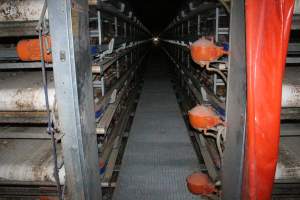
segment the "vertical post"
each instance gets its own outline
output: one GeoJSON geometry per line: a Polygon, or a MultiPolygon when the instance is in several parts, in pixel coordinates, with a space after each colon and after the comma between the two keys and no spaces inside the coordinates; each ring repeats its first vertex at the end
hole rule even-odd
{"type": "Polygon", "coordinates": [[[118,80],[120,76],[119,63],[119,59],[117,59],[116,64],[116,74],[118,80]]]}
{"type": "Polygon", "coordinates": [[[88,10],[88,0],[48,0],[48,7],[52,44],[53,66],[58,111],[61,129],[64,135],[62,139],[64,162],[66,173],[66,186],[68,199],[77,200],[88,200],[101,199],[101,190],[100,179],[98,169],[98,154],[95,131],[95,124],[92,81],[92,75],[89,51],[89,33],[88,10]]]}
{"type": "Polygon", "coordinates": [[[132,39],[135,40],[135,27],[133,23],[132,26],[132,39]]]}
{"type": "Polygon", "coordinates": [[[187,54],[187,68],[190,69],[190,54],[187,54]]]}
{"type": "MultiPolygon", "coordinates": [[[[216,12],[215,15],[215,42],[218,42],[219,38],[219,8],[217,7],[215,11],[216,12]]],[[[213,89],[215,95],[217,92],[218,77],[216,73],[213,76],[213,82],[214,80],[213,89]]]]}
{"type": "Polygon", "coordinates": [[[184,33],[184,23],[182,23],[181,26],[181,37],[183,37],[184,33]]]}
{"type": "Polygon", "coordinates": [[[118,37],[118,21],[117,17],[114,17],[114,29],[115,33],[114,36],[117,37],[118,37]]]}
{"type": "Polygon", "coordinates": [[[184,64],[185,64],[184,61],[184,49],[182,47],[181,52],[181,63],[184,64]]]}
{"type": "MultiPolygon", "coordinates": [[[[102,27],[101,14],[99,10],[97,11],[98,25],[98,42],[99,46],[102,45],[102,27]]],[[[100,80],[101,84],[101,93],[103,97],[105,93],[105,80],[103,76],[102,75],[100,80]]],[[[102,71],[101,68],[103,66],[98,66],[100,67],[100,71],[102,71]]]]}
{"type": "Polygon", "coordinates": [[[197,35],[200,36],[200,28],[201,18],[199,14],[197,17],[197,35]]]}
{"type": "Polygon", "coordinates": [[[215,23],[215,41],[218,42],[219,36],[218,37],[219,31],[219,8],[216,8],[215,23]]]}
{"type": "Polygon", "coordinates": [[[129,24],[129,35],[131,41],[132,39],[132,26],[130,22],[129,24]]]}
{"type": "Polygon", "coordinates": [[[101,93],[103,97],[105,94],[105,80],[103,74],[101,77],[101,93]]]}
{"type": "Polygon", "coordinates": [[[101,45],[102,43],[102,29],[101,14],[99,10],[97,12],[98,28],[98,44],[101,45]]]}
{"type": "Polygon", "coordinates": [[[230,65],[228,75],[227,93],[226,116],[227,127],[226,140],[223,160],[222,183],[223,187],[222,200],[242,199],[241,198],[243,170],[244,152],[245,138],[246,130],[245,132],[246,116],[245,117],[246,109],[246,58],[245,29],[245,15],[244,8],[245,10],[244,0],[231,0],[231,7],[230,30],[230,52],[229,61],[230,65]]]}
{"type": "Polygon", "coordinates": [[[124,22],[124,38],[128,37],[127,36],[127,29],[126,22],[124,22]]]}
{"type": "Polygon", "coordinates": [[[175,46],[176,52],[176,59],[179,64],[180,61],[180,53],[178,48],[176,47],[178,46],[175,46]]]}

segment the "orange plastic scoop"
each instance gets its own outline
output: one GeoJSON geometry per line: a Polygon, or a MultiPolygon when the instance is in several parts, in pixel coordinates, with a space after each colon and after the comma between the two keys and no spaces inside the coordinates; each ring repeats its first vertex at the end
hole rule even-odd
{"type": "Polygon", "coordinates": [[[192,109],[188,112],[189,120],[192,127],[196,129],[206,130],[214,127],[220,124],[223,124],[223,122],[220,118],[210,107],[201,105],[198,105],[192,109]]]}
{"type": "MultiPolygon", "coordinates": [[[[16,50],[19,58],[20,58],[21,61],[39,61],[41,60],[40,51],[40,44],[39,39],[28,39],[24,40],[21,40],[18,42],[16,50]]],[[[52,54],[48,52],[47,53],[47,48],[51,48],[51,41],[49,36],[43,36],[43,42],[44,54],[44,58],[45,62],[52,62],[52,54]]]]}
{"type": "Polygon", "coordinates": [[[217,189],[216,189],[214,184],[212,183],[207,175],[203,173],[194,173],[187,177],[187,186],[189,190],[192,194],[198,195],[202,195],[207,196],[217,192],[217,189]]]}
{"type": "Polygon", "coordinates": [[[213,42],[203,38],[200,38],[200,39],[196,41],[190,46],[191,54],[193,61],[201,66],[208,62],[211,62],[217,60],[217,59],[225,54],[227,54],[227,52],[222,49],[224,48],[216,46],[213,42]]]}

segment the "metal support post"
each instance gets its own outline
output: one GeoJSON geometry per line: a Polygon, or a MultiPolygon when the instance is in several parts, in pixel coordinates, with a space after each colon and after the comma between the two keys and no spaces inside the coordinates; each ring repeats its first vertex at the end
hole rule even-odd
{"type": "Polygon", "coordinates": [[[114,29],[115,33],[114,36],[117,37],[118,37],[118,21],[117,17],[114,17],[114,29]]]}
{"type": "Polygon", "coordinates": [[[182,22],[181,27],[181,35],[183,38],[184,34],[184,24],[182,22]]]}
{"type": "Polygon", "coordinates": [[[190,69],[190,56],[191,55],[187,54],[187,68],[190,69]]]}
{"type": "Polygon", "coordinates": [[[61,130],[63,134],[62,143],[63,148],[64,164],[66,172],[66,185],[68,199],[77,200],[101,200],[101,189],[98,165],[98,153],[95,130],[95,125],[94,104],[92,82],[92,75],[89,51],[89,38],[88,1],[84,0],[48,0],[48,10],[49,14],[50,30],[52,42],[53,67],[55,83],[56,96],[61,130]]]}
{"type": "Polygon", "coordinates": [[[129,36],[131,39],[132,41],[132,26],[129,22],[129,36]]]}
{"type": "Polygon", "coordinates": [[[105,79],[103,74],[102,73],[101,80],[101,93],[103,97],[105,94],[105,79]]]}
{"type": "Polygon", "coordinates": [[[199,14],[197,17],[197,35],[200,36],[200,29],[201,17],[199,14]]]}
{"type": "Polygon", "coordinates": [[[243,168],[245,139],[246,109],[246,58],[245,25],[244,0],[231,0],[231,7],[230,30],[230,52],[229,61],[230,65],[228,75],[227,94],[226,117],[227,129],[223,163],[222,178],[222,194],[223,200],[241,199],[243,168]]]}
{"type": "MultiPolygon", "coordinates": [[[[98,25],[98,41],[99,47],[102,43],[102,26],[101,15],[100,11],[97,11],[98,25]]],[[[101,93],[103,97],[105,93],[105,80],[102,74],[102,77],[100,73],[101,79],[100,77],[101,87],[101,93]]],[[[100,71],[102,71],[101,68],[101,66],[98,67],[100,67],[100,71]]]]}
{"type": "Polygon", "coordinates": [[[126,24],[128,23],[124,22],[124,36],[126,39],[127,35],[127,25],[126,24]]]}
{"type": "Polygon", "coordinates": [[[126,53],[125,57],[125,61],[127,68],[128,66],[128,55],[126,53]]]}
{"type": "MultiPolygon", "coordinates": [[[[219,8],[216,8],[215,21],[215,41],[218,42],[219,36],[219,8]]],[[[213,76],[213,83],[214,81],[213,88],[214,94],[218,93],[217,92],[218,77],[216,73],[213,76]]]]}
{"type": "Polygon", "coordinates": [[[117,60],[116,63],[116,74],[118,80],[120,76],[119,62],[119,60],[117,60]]]}
{"type": "Polygon", "coordinates": [[[219,38],[219,34],[218,36],[219,32],[219,8],[216,8],[215,23],[215,41],[218,42],[219,38]]]}
{"type": "Polygon", "coordinates": [[[98,44],[101,45],[102,43],[102,26],[101,15],[100,11],[97,11],[97,17],[98,21],[97,19],[98,23],[98,44]]]}
{"type": "Polygon", "coordinates": [[[185,50],[181,49],[181,63],[184,64],[184,51],[185,50]]]}

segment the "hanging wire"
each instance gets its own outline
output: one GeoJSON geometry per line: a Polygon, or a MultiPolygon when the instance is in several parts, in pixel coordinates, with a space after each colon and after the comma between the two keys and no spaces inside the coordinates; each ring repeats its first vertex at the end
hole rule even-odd
{"type": "Polygon", "coordinates": [[[216,68],[212,67],[211,68],[209,64],[210,63],[206,64],[206,70],[218,73],[222,78],[226,85],[227,85],[227,78],[224,73],[220,70],[216,68]]]}
{"type": "Polygon", "coordinates": [[[217,133],[213,132],[210,132],[206,130],[200,129],[196,129],[201,132],[203,131],[203,133],[205,136],[209,136],[215,139],[216,141],[217,149],[220,157],[221,163],[222,165],[223,156],[222,143],[225,139],[226,136],[225,135],[226,131],[225,133],[225,126],[219,126],[215,129],[211,129],[217,131],[217,133]]]}
{"type": "Polygon", "coordinates": [[[223,0],[219,0],[224,7],[229,14],[230,12],[230,5],[229,5],[223,0]]]}
{"type": "Polygon", "coordinates": [[[63,200],[63,192],[60,185],[59,169],[58,165],[57,150],[55,135],[55,132],[53,128],[53,124],[51,118],[51,113],[49,103],[48,86],[47,79],[47,75],[44,58],[44,40],[43,29],[45,25],[44,22],[44,17],[46,12],[47,6],[47,1],[45,0],[40,18],[38,24],[36,28],[38,30],[39,40],[40,50],[41,62],[42,70],[43,86],[44,90],[45,102],[47,113],[47,122],[48,120],[47,127],[47,133],[52,136],[51,137],[52,147],[52,152],[54,163],[54,176],[56,183],[58,192],[58,196],[59,200],[63,200]]]}

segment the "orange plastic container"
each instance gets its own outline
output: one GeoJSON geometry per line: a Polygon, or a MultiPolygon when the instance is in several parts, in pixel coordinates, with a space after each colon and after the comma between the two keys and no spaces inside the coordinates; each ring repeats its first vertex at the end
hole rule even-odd
{"type": "Polygon", "coordinates": [[[192,194],[208,196],[216,192],[217,192],[217,190],[214,185],[206,174],[202,173],[194,173],[187,177],[186,182],[187,180],[187,186],[189,190],[192,194]]]}
{"type": "MultiPolygon", "coordinates": [[[[28,39],[24,40],[20,40],[17,45],[16,49],[18,56],[19,57],[21,61],[39,61],[41,60],[40,51],[40,44],[39,39],[28,39]]],[[[43,38],[44,58],[45,62],[52,62],[52,56],[51,52],[47,52],[47,50],[51,48],[51,40],[49,36],[43,36],[43,38]]]]}
{"type": "Polygon", "coordinates": [[[227,52],[222,49],[224,48],[216,46],[213,42],[203,38],[200,38],[200,39],[196,41],[190,46],[191,54],[193,61],[198,64],[201,65],[206,62],[211,62],[217,60],[217,59],[225,54],[227,54],[227,52]]]}
{"type": "Polygon", "coordinates": [[[189,120],[190,123],[193,128],[197,129],[206,130],[214,127],[220,124],[224,124],[223,123],[219,116],[209,107],[201,105],[198,105],[188,112],[189,120]]]}

